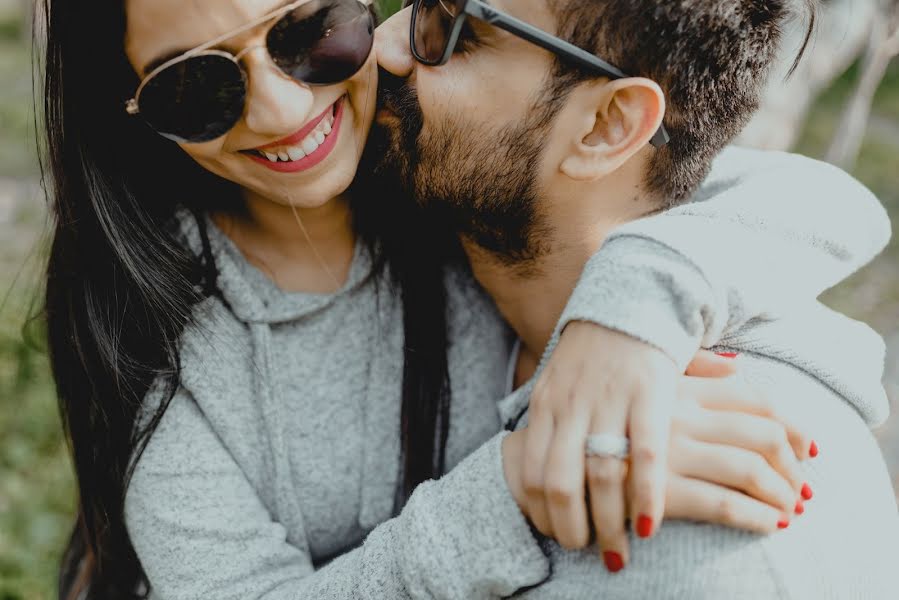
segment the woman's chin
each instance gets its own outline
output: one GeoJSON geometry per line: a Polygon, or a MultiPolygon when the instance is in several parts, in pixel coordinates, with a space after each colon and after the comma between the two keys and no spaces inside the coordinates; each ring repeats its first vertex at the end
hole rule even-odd
{"type": "Polygon", "coordinates": [[[263,200],[284,207],[293,207],[297,209],[319,209],[342,197],[349,187],[356,170],[352,169],[348,174],[344,173],[330,172],[327,181],[320,181],[313,185],[291,185],[288,181],[280,185],[269,185],[245,187],[248,199],[263,200]]]}

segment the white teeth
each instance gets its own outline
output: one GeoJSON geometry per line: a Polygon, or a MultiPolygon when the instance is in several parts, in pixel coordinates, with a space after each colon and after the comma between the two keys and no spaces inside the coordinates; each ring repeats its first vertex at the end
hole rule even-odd
{"type": "Polygon", "coordinates": [[[293,162],[301,159],[316,151],[326,138],[332,131],[335,118],[332,108],[332,112],[324,118],[310,134],[301,142],[295,145],[282,147],[273,152],[271,151],[260,151],[261,154],[271,162],[293,162]]]}
{"type": "Polygon", "coordinates": [[[297,147],[291,147],[287,149],[287,153],[291,161],[296,161],[301,159],[305,157],[305,153],[301,148],[297,147]]]}
{"type": "Polygon", "coordinates": [[[308,137],[302,141],[302,148],[304,152],[308,155],[314,152],[318,148],[319,144],[313,137],[308,137]]]}

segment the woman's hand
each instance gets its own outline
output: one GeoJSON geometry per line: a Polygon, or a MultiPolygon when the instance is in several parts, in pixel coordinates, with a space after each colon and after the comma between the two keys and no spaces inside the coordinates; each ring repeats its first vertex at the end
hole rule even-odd
{"type": "Polygon", "coordinates": [[[667,454],[672,410],[676,394],[678,373],[673,361],[660,351],[624,334],[585,322],[572,322],[566,328],[546,367],[538,379],[530,402],[529,417],[521,468],[526,512],[537,529],[567,548],[581,548],[588,543],[591,530],[585,496],[588,490],[593,524],[600,546],[604,549],[627,555],[626,517],[633,514],[637,536],[650,537],[663,516],[666,498],[667,454]],[[601,433],[630,438],[631,459],[628,472],[625,461],[608,457],[593,457],[587,462],[584,449],[588,435],[601,433]],[[629,494],[625,489],[626,474],[629,478],[629,494]]]}
{"type": "MultiPolygon", "coordinates": [[[[737,376],[716,379],[685,375],[679,383],[678,399],[672,421],[672,432],[669,448],[669,483],[666,492],[666,518],[688,519],[709,522],[762,533],[768,533],[787,526],[793,514],[800,514],[804,509],[802,502],[807,487],[799,463],[806,458],[812,440],[799,428],[777,412],[768,398],[737,376]]],[[[694,366],[688,371],[701,376],[703,372],[694,366]]]]}
{"type": "MultiPolygon", "coordinates": [[[[810,495],[799,470],[799,461],[807,457],[811,442],[807,435],[776,412],[768,399],[737,377],[728,376],[735,370],[732,362],[702,351],[697,357],[677,386],[677,400],[673,405],[666,471],[665,517],[704,521],[760,532],[769,532],[786,525],[794,511],[802,509],[800,495],[810,495]]],[[[527,429],[509,435],[503,447],[506,476],[511,491],[525,515],[532,520],[524,467],[529,433],[527,429]]],[[[600,535],[596,536],[608,567],[618,571],[628,560],[628,545],[606,547],[600,535]]],[[[587,480],[601,476],[592,457],[586,461],[587,480]]],[[[591,512],[596,512],[596,501],[590,497],[591,512]]],[[[627,474],[628,464],[622,460],[622,470],[627,474]]],[[[586,498],[580,497],[580,503],[586,507],[586,498]]]]}

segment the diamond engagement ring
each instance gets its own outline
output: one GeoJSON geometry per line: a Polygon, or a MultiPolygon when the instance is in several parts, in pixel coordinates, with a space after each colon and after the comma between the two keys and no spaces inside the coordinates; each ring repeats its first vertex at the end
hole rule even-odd
{"type": "Polygon", "coordinates": [[[592,434],[587,437],[585,448],[586,455],[589,456],[612,458],[623,460],[628,458],[630,453],[630,443],[628,438],[624,436],[613,434],[592,434]]]}

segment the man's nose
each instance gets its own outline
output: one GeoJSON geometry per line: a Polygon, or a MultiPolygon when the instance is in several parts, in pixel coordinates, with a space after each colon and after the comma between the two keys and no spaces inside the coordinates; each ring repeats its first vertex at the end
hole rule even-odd
{"type": "Polygon", "coordinates": [[[383,23],[376,29],[374,48],[379,66],[397,77],[406,78],[410,76],[416,63],[409,46],[409,37],[411,13],[411,6],[398,12],[383,23]]]}

